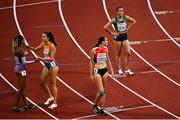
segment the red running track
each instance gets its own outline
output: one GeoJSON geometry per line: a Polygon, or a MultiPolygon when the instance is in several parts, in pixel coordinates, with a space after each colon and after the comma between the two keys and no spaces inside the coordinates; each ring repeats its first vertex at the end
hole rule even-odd
{"type": "MultiPolygon", "coordinates": [[[[41,34],[45,31],[52,31],[59,44],[57,55],[57,60],[61,63],[60,70],[58,75],[61,79],[87,99],[86,100],[76,94],[65,86],[59,79],[57,83],[58,91],[58,108],[54,110],[50,110],[42,104],[46,98],[39,84],[39,78],[42,67],[41,63],[36,63],[28,67],[27,92],[28,97],[43,109],[53,116],[59,119],[71,119],[85,116],[90,119],[107,118],[114,118],[111,116],[94,116],[92,110],[92,105],[87,100],[93,101],[96,93],[96,89],[89,79],[88,68],[88,60],[86,57],[74,43],[66,30],[68,28],[75,39],[85,52],[88,53],[97,40],[100,35],[107,35],[103,29],[104,24],[108,21],[103,6],[103,2],[99,0],[64,0],[62,3],[62,10],[67,27],[65,27],[60,14],[59,11],[58,1],[52,1],[48,3],[44,3],[22,7],[17,7],[16,11],[18,22],[15,24],[13,9],[0,9],[0,17],[1,21],[0,25],[2,44],[0,57],[1,59],[0,66],[0,73],[11,83],[15,86],[17,86],[17,82],[13,73],[14,65],[14,60],[3,60],[2,58],[12,57],[11,46],[11,41],[14,36],[20,32],[22,33],[30,45],[35,46],[41,42],[41,34]],[[17,24],[21,27],[17,29],[17,24]]],[[[180,104],[176,101],[180,101],[179,90],[178,92],[179,87],[157,72],[143,74],[144,71],[154,71],[151,67],[141,60],[136,54],[132,53],[131,68],[137,73],[135,76],[124,78],[118,78],[117,80],[145,98],[178,117],[180,117],[180,104]]],[[[151,105],[149,103],[128,90],[121,85],[110,78],[108,80],[108,90],[107,94],[106,107],[120,106],[124,106],[123,109],[128,108],[135,108],[132,110],[128,110],[121,112],[113,113],[113,115],[120,119],[162,119],[160,118],[169,119],[177,118],[163,111],[155,106],[145,107],[141,106],[151,105]],[[137,107],[141,107],[143,108],[135,109],[137,107]]],[[[125,9],[126,13],[136,19],[137,23],[129,32],[129,40],[153,40],[167,38],[153,18],[150,12],[146,1],[140,0],[133,3],[129,0],[112,0],[106,2],[107,9],[111,18],[112,16],[113,18],[115,9],[120,3],[125,9]]],[[[166,42],[155,42],[139,45],[132,46],[140,55],[155,67],[173,80],[178,83],[180,77],[177,71],[179,70],[180,66],[178,62],[180,60],[179,49],[173,42],[170,41],[166,42]]],[[[52,117],[41,110],[39,108],[21,113],[12,112],[12,108],[16,93],[1,77],[1,82],[0,93],[1,97],[0,104],[3,108],[0,112],[0,118],[33,118],[40,119],[52,117]]],[[[178,28],[177,26],[179,17],[177,12],[176,14],[157,16],[159,20],[169,33],[174,37],[178,37],[178,28]],[[173,21],[170,25],[169,18],[173,21]]],[[[165,9],[177,9],[178,0],[173,0],[159,5],[160,0],[151,2],[154,10],[165,9]]],[[[115,62],[115,51],[112,38],[109,36],[109,44],[110,56],[113,63],[115,62]]],[[[20,0],[22,1],[17,0],[16,6],[31,3],[38,3],[43,1],[41,0],[20,0]]],[[[8,0],[5,2],[0,1],[0,8],[13,5],[13,1],[8,0]]],[[[113,64],[114,70],[117,70],[116,66],[113,64]]]]}

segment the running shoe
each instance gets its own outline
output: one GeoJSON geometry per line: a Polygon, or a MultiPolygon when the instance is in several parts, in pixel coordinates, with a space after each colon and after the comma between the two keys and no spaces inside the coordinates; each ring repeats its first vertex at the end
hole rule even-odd
{"type": "Polygon", "coordinates": [[[17,106],[14,106],[13,109],[14,111],[21,112],[27,110],[23,107],[17,106]]]}
{"type": "Polygon", "coordinates": [[[94,113],[99,114],[100,114],[100,111],[98,107],[97,108],[97,104],[96,106],[94,103],[93,108],[94,113]]]}
{"type": "Polygon", "coordinates": [[[123,75],[123,73],[122,69],[119,69],[118,72],[119,75],[123,75]]]}
{"type": "Polygon", "coordinates": [[[35,105],[31,104],[24,106],[26,110],[27,109],[31,109],[37,107],[35,105]]]}
{"type": "Polygon", "coordinates": [[[125,74],[128,76],[134,75],[134,71],[133,73],[130,69],[126,70],[125,69],[125,74]]]}
{"type": "Polygon", "coordinates": [[[46,102],[43,104],[46,105],[50,104],[50,102],[51,102],[55,99],[52,97],[50,98],[48,98],[46,102]]]}
{"type": "Polygon", "coordinates": [[[57,107],[57,104],[53,104],[55,103],[52,104],[47,108],[52,109],[53,109],[57,107]]]}
{"type": "Polygon", "coordinates": [[[103,116],[107,115],[102,108],[101,110],[100,108],[100,115],[104,115],[103,116]]]}

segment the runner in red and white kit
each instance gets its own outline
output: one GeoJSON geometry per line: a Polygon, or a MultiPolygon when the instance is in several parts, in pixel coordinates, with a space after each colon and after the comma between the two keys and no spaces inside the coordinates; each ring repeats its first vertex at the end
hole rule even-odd
{"type": "Polygon", "coordinates": [[[108,75],[108,69],[110,69],[112,77],[114,74],[112,67],[111,62],[109,58],[107,44],[108,44],[107,37],[103,37],[105,36],[99,38],[98,42],[95,47],[91,50],[90,55],[90,79],[96,84],[98,91],[95,98],[95,102],[93,106],[93,109],[96,114],[105,115],[105,112],[103,111],[105,100],[107,86],[107,82],[106,82],[108,75]],[[98,107],[99,105],[100,109],[98,107]]]}

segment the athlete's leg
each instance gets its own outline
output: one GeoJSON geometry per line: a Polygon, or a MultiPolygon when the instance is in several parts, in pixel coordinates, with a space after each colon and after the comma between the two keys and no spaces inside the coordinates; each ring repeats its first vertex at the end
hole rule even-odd
{"type": "Polygon", "coordinates": [[[121,69],[121,57],[120,59],[121,54],[122,42],[120,41],[115,41],[114,44],[115,42],[116,55],[116,59],[118,67],[118,69],[121,69]]]}
{"type": "Polygon", "coordinates": [[[22,89],[23,91],[22,83],[23,81],[21,79],[21,75],[16,73],[16,77],[18,80],[18,87],[17,96],[15,104],[15,106],[18,106],[19,104],[20,99],[22,95],[22,89]]]}
{"type": "Polygon", "coordinates": [[[55,66],[51,68],[50,75],[50,83],[52,90],[52,94],[54,98],[54,102],[52,103],[57,104],[57,91],[56,78],[59,68],[56,66],[55,66]]]}
{"type": "Polygon", "coordinates": [[[98,93],[96,95],[95,100],[95,104],[101,107],[102,107],[101,99],[104,95],[104,90],[102,82],[102,78],[100,74],[94,74],[94,81],[97,87],[98,91],[98,93]]]}
{"type": "Polygon", "coordinates": [[[24,104],[24,106],[28,104],[28,102],[26,98],[25,92],[26,86],[26,76],[21,76],[22,83],[21,84],[23,85],[21,85],[23,89],[22,92],[22,97],[24,104]]]}
{"type": "Polygon", "coordinates": [[[49,72],[49,70],[44,66],[42,71],[41,74],[41,82],[40,82],[43,89],[45,91],[49,98],[52,98],[53,97],[46,82],[49,72]]]}
{"type": "Polygon", "coordinates": [[[107,89],[107,84],[108,72],[107,72],[103,75],[102,82],[105,94],[104,95],[102,99],[102,108],[104,108],[105,101],[107,89]]]}
{"type": "Polygon", "coordinates": [[[123,40],[123,45],[125,52],[125,68],[126,70],[129,69],[129,63],[131,54],[130,47],[129,40],[125,40],[124,42],[123,40]]]}

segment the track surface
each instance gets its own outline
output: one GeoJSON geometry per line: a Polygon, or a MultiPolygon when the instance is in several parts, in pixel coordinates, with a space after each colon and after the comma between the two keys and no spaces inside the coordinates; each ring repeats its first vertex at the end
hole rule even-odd
{"type": "MultiPolygon", "coordinates": [[[[163,32],[154,19],[145,0],[139,0],[135,3],[130,0],[104,0],[109,16],[112,17],[115,15],[115,8],[120,5],[124,7],[127,15],[131,16],[137,20],[137,24],[129,31],[129,37],[130,41],[148,41],[152,40],[157,41],[138,45],[132,45],[132,49],[138,53],[140,57],[133,52],[130,67],[137,74],[131,77],[113,79],[108,77],[108,89],[107,94],[106,107],[112,107],[125,106],[120,108],[124,112],[118,112],[105,116],[97,116],[92,113],[92,105],[89,101],[93,102],[96,92],[96,86],[89,80],[88,65],[89,60],[82,52],[73,40],[88,54],[91,49],[96,43],[99,36],[103,35],[107,35],[109,39],[109,46],[111,61],[115,64],[115,51],[112,37],[108,35],[104,32],[103,27],[108,20],[103,4],[102,0],[63,0],[60,4],[60,1],[26,0],[16,0],[16,9],[13,9],[13,0],[6,0],[6,2],[0,1],[0,34],[1,38],[0,57],[0,85],[0,104],[2,108],[0,111],[0,118],[23,118],[50,119],[54,118],[63,119],[83,118],[96,119],[102,119],[107,118],[112,119],[116,118],[123,119],[175,119],[180,117],[180,105],[178,102],[180,98],[179,92],[180,76],[178,72],[180,69],[180,48],[170,40],[162,42],[158,42],[159,39],[169,39],[167,35],[163,32]],[[43,66],[39,63],[28,66],[27,89],[26,91],[29,98],[40,107],[21,113],[13,112],[12,107],[14,103],[16,92],[5,80],[9,81],[13,86],[17,87],[17,81],[13,72],[14,68],[14,60],[4,59],[13,57],[11,50],[11,39],[17,34],[23,34],[29,44],[36,47],[41,41],[41,34],[45,31],[50,31],[54,33],[56,39],[59,44],[57,48],[57,60],[61,63],[58,75],[59,78],[57,83],[58,91],[58,108],[54,110],[50,110],[42,104],[47,98],[42,90],[40,86],[40,74],[43,66]],[[158,72],[141,59],[140,56],[144,59],[166,76],[164,76],[158,72]],[[82,95],[78,95],[62,83],[62,81],[82,95]],[[3,8],[9,6],[11,8],[3,8]],[[15,22],[15,17],[18,20],[15,22]]],[[[179,33],[180,29],[179,24],[180,19],[179,12],[170,14],[155,15],[158,20],[171,37],[179,37],[179,33]]],[[[180,0],[169,0],[162,2],[163,0],[150,1],[154,11],[163,10],[177,10],[180,0]]],[[[117,66],[113,64],[114,71],[117,72],[117,66]]]]}

